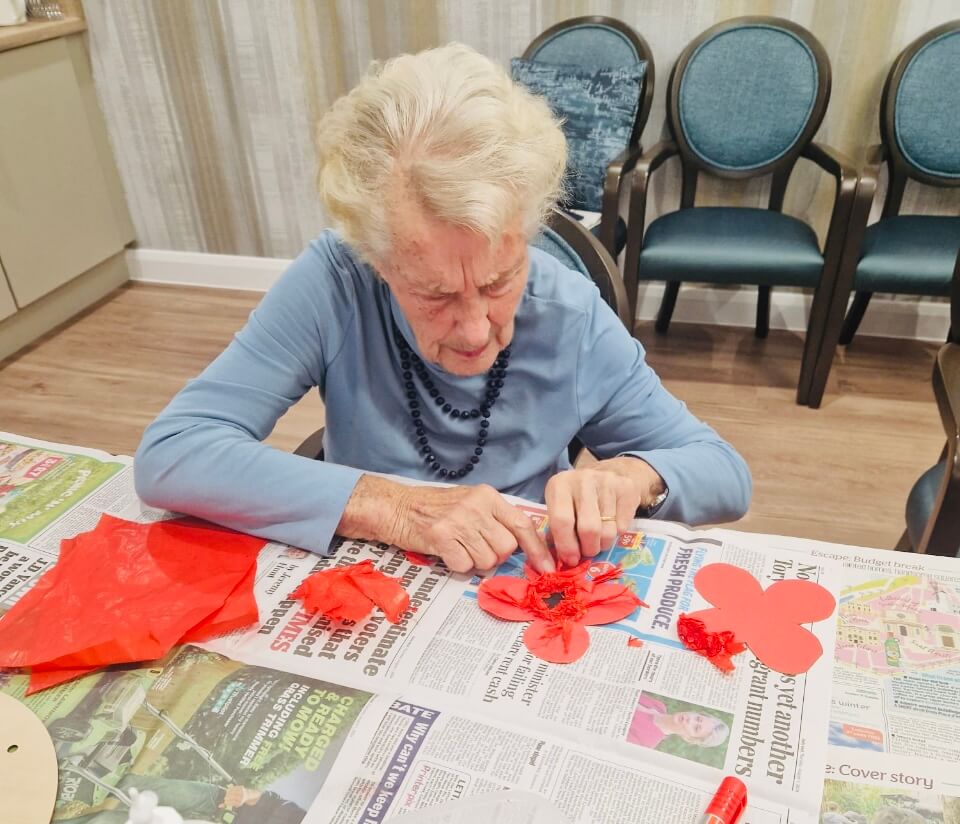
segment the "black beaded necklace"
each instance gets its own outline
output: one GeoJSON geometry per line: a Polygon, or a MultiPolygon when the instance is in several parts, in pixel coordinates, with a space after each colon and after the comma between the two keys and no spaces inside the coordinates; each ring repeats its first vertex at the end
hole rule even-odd
{"type": "Polygon", "coordinates": [[[487,387],[484,399],[478,408],[463,410],[455,408],[442,396],[430,377],[422,360],[409,346],[394,322],[393,329],[395,343],[400,353],[401,372],[411,417],[420,452],[426,464],[441,478],[464,478],[481,460],[489,433],[491,411],[498,399],[506,377],[510,356],[510,346],[501,351],[487,375],[487,387]],[[413,379],[414,372],[434,403],[452,418],[469,422],[480,422],[473,453],[460,469],[449,469],[443,466],[430,444],[423,420],[419,397],[413,379]]]}

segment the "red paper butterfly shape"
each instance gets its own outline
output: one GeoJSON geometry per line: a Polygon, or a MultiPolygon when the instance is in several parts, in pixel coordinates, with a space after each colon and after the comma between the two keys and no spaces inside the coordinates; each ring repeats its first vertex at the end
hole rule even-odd
{"type": "Polygon", "coordinates": [[[708,632],[731,632],[737,640],[747,644],[758,659],[769,668],[790,675],[806,672],[823,653],[819,639],[801,625],[829,618],[837,604],[832,594],[822,586],[812,581],[796,580],[777,581],[764,590],[756,578],[744,570],[728,564],[719,563],[705,566],[695,576],[693,584],[702,597],[715,606],[692,613],[687,617],[701,620],[708,632]]]}

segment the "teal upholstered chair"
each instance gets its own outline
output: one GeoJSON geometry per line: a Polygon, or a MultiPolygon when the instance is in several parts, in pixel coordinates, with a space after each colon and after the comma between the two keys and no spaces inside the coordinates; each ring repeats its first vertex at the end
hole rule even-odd
{"type": "Polygon", "coordinates": [[[658,333],[667,332],[682,281],[758,285],[756,337],[765,337],[768,331],[770,289],[775,286],[805,287],[814,290],[798,388],[798,403],[806,403],[806,390],[818,351],[856,186],[854,167],[832,149],[812,141],[824,115],[830,94],[830,64],[822,46],[811,33],[790,21],[769,17],[745,17],[726,21],[707,30],[685,48],[672,71],[668,95],[668,122],[672,138],[653,147],[636,165],[632,187],[624,281],[634,311],[640,282],[663,281],[667,282],[656,325],[658,333]],[[782,212],[785,188],[799,158],[809,159],[834,177],[837,190],[823,252],[813,229],[806,223],[782,212]],[[771,190],[767,208],[701,207],[694,205],[699,174],[736,179],[771,175],[771,190]],[[680,209],[657,218],[644,232],[647,193],[651,174],[669,158],[679,154],[682,170],[680,209]]]}
{"type": "MultiPolygon", "coordinates": [[[[552,210],[538,236],[532,241],[532,245],[548,253],[570,269],[592,280],[600,292],[601,296],[626,326],[630,328],[626,293],[615,261],[593,234],[588,231],[574,219],[557,210],[552,210]]],[[[295,454],[323,460],[324,427],[309,435],[295,450],[295,454]]],[[[568,447],[571,462],[575,461],[583,446],[575,438],[568,447]]]]}
{"type": "Polygon", "coordinates": [[[900,215],[901,203],[908,180],[939,187],[960,187],[960,19],[939,27],[914,40],[896,59],[886,79],[880,106],[881,144],[870,148],[861,178],[822,348],[810,389],[810,405],[819,405],[838,343],[850,344],[874,292],[943,297],[949,293],[954,261],[960,248],[960,216],[900,215]],[[881,165],[888,167],[888,186],[880,220],[868,227],[867,223],[876,191],[881,165]],[[847,305],[851,290],[857,291],[849,311],[847,305]]]}
{"type": "Polygon", "coordinates": [[[951,304],[951,321],[948,341],[938,353],[933,372],[933,387],[946,438],[939,462],[922,474],[910,491],[906,506],[906,529],[897,546],[898,550],[960,557],[960,345],[960,254],[958,252],[950,286],[951,304]]]}
{"type": "Polygon", "coordinates": [[[626,243],[626,225],[619,215],[620,192],[625,175],[632,169],[642,152],[639,141],[652,104],[655,73],[653,55],[644,39],[623,22],[602,15],[570,19],[552,26],[532,41],[520,58],[512,61],[512,77],[546,98],[555,112],[563,117],[569,153],[567,186],[570,195],[564,205],[571,209],[600,213],[600,223],[592,230],[609,252],[616,257],[626,243]]]}

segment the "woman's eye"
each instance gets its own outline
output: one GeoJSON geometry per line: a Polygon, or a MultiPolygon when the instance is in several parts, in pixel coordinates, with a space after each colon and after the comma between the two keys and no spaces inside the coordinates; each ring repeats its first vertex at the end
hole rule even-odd
{"type": "Polygon", "coordinates": [[[511,283],[510,280],[494,284],[492,284],[484,288],[485,293],[489,296],[497,297],[506,293],[509,289],[511,283]]]}

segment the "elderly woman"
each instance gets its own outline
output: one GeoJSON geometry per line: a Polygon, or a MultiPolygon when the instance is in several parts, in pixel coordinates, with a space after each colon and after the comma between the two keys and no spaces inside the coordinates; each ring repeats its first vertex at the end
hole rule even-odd
{"type": "Polygon", "coordinates": [[[199,376],[184,388],[146,431],[135,461],[137,491],[146,502],[318,552],[326,551],[334,533],[440,556],[455,572],[490,568],[520,547],[534,566],[547,572],[556,562],[526,516],[500,493],[547,502],[556,554],[567,565],[607,547],[637,511],[694,524],[736,519],[746,510],[752,489],[749,471],[737,452],[665,390],[635,341],[586,278],[528,245],[560,193],[567,152],[561,128],[545,103],[515,84],[499,66],[464,46],[452,45],[396,58],[373,70],[323,117],[318,128],[320,194],[335,228],[314,240],[264,298],[230,346],[199,376]],[[279,451],[261,443],[286,410],[316,386],[326,405],[325,461],[315,461],[279,451]],[[576,436],[600,459],[589,467],[570,469],[566,446],[576,436]],[[406,485],[383,474],[454,485],[406,485]]]}

